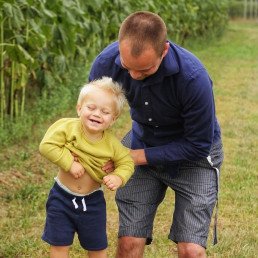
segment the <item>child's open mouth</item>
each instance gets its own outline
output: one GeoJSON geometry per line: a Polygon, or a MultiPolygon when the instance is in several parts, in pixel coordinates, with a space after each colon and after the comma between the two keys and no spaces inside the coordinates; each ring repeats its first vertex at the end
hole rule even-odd
{"type": "Polygon", "coordinates": [[[96,120],[91,119],[89,120],[93,123],[97,123],[100,124],[100,122],[96,120]]]}

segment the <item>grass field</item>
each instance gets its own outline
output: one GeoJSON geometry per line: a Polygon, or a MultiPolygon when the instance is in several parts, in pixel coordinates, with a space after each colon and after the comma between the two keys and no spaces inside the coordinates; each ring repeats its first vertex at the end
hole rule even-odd
{"type": "MultiPolygon", "coordinates": [[[[258,155],[258,38],[258,21],[232,21],[222,39],[203,45],[194,44],[189,47],[205,64],[213,79],[217,113],[221,125],[225,155],[225,159],[221,173],[218,228],[219,236],[219,244],[212,246],[212,224],[207,251],[209,257],[229,258],[246,258],[257,257],[258,249],[257,240],[258,233],[257,190],[258,155]]],[[[45,203],[48,192],[53,182],[53,178],[56,173],[56,167],[40,157],[37,148],[43,133],[52,121],[48,121],[43,125],[35,126],[35,133],[30,141],[17,143],[16,145],[1,150],[0,157],[0,199],[1,203],[0,216],[0,258],[18,258],[22,257],[39,258],[48,257],[48,246],[41,239],[45,216],[45,203]]],[[[168,191],[164,201],[159,208],[155,222],[153,245],[146,247],[145,258],[158,258],[177,257],[176,245],[167,239],[171,222],[174,203],[172,191],[168,191]]],[[[114,192],[105,191],[108,215],[109,257],[114,257],[116,245],[116,238],[118,223],[118,214],[114,199],[114,192]]],[[[128,114],[124,114],[113,129],[120,138],[130,126],[128,114]]],[[[71,258],[84,257],[76,238],[75,243],[71,249],[71,258]]]]}

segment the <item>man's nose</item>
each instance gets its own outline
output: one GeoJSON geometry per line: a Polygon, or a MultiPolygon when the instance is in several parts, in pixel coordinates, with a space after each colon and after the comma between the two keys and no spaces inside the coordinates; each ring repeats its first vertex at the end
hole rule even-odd
{"type": "Polygon", "coordinates": [[[135,70],[130,70],[129,72],[130,76],[134,79],[137,79],[142,77],[142,72],[134,71],[135,70]]]}

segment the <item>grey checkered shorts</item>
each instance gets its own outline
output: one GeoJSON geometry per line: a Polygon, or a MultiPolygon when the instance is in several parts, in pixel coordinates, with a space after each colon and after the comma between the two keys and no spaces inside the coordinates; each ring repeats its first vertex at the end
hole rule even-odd
{"type": "MultiPolygon", "coordinates": [[[[213,145],[209,157],[196,162],[185,162],[180,164],[178,173],[173,176],[161,166],[156,167],[144,166],[137,166],[133,175],[124,187],[118,190],[116,196],[116,202],[118,206],[119,214],[119,230],[118,237],[125,236],[130,236],[146,238],[146,244],[150,244],[152,240],[153,228],[153,223],[158,206],[164,199],[168,186],[175,191],[175,208],[173,216],[173,220],[168,238],[175,242],[188,242],[198,244],[206,248],[206,246],[212,214],[217,200],[218,193],[219,169],[223,160],[223,154],[222,145],[221,141],[213,145]]],[[[123,145],[130,146],[129,134],[123,140],[123,145]]],[[[163,223],[168,223],[165,219],[163,223]]]]}

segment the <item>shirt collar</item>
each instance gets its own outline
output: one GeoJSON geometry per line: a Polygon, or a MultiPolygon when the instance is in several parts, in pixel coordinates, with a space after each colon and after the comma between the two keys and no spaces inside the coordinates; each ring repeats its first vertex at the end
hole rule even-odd
{"type": "Polygon", "coordinates": [[[164,58],[161,64],[163,70],[162,71],[164,72],[165,76],[170,75],[171,75],[175,74],[179,72],[179,67],[178,63],[176,59],[176,52],[175,52],[171,42],[169,42],[170,46],[170,47],[167,54],[164,58]]]}
{"type": "Polygon", "coordinates": [[[120,68],[124,69],[121,63],[120,54],[120,52],[118,52],[118,54],[115,60],[115,64],[119,66],[120,68]]]}

